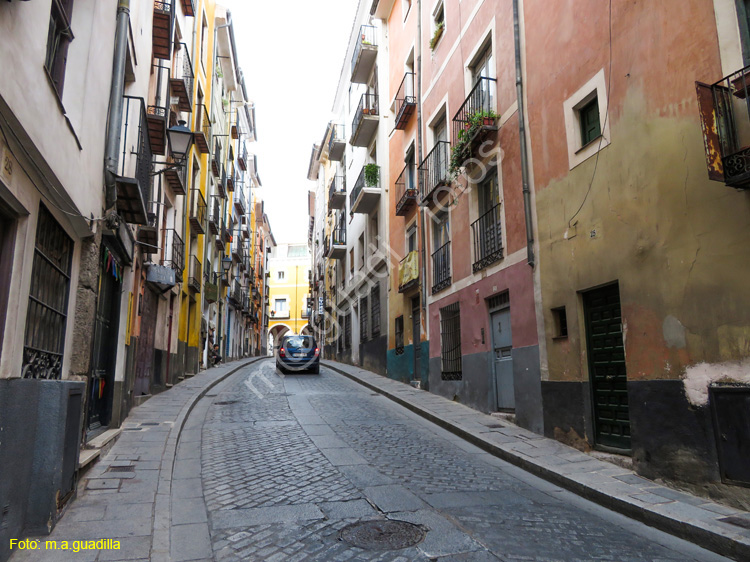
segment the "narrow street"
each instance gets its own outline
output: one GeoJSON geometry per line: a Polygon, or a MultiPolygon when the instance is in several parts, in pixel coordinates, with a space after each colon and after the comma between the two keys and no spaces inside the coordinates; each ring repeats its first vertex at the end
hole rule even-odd
{"type": "MultiPolygon", "coordinates": [[[[12,560],[100,560],[137,559],[278,561],[331,560],[517,560],[712,561],[724,558],[588,502],[492,456],[326,367],[319,375],[277,376],[272,361],[263,360],[241,369],[212,388],[195,404],[180,434],[172,473],[170,522],[160,517],[158,458],[162,458],[158,439],[169,430],[154,422],[129,420],[115,449],[89,473],[86,487],[49,538],[56,540],[123,535],[121,550],[68,552],[18,552],[12,560]],[[416,523],[426,534],[422,543],[397,550],[363,550],[340,540],[340,531],[352,522],[387,519],[416,523]],[[169,531],[169,555],[158,556],[158,540],[148,534],[169,531]],[[135,479],[118,473],[117,466],[135,466],[135,479]]],[[[157,398],[166,404],[179,405],[180,386],[157,398]]]]}

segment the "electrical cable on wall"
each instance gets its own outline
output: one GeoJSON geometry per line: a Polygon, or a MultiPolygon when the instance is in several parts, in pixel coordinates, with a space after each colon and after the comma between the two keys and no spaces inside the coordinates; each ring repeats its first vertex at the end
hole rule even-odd
{"type": "Polygon", "coordinates": [[[593,173],[586,193],[582,202],[578,209],[568,221],[568,227],[570,228],[573,221],[582,209],[592,188],[598,166],[599,157],[601,150],[608,119],[611,85],[612,61],[612,0],[609,0],[609,66],[607,84],[607,90],[605,116],[599,141],[593,173]]]}

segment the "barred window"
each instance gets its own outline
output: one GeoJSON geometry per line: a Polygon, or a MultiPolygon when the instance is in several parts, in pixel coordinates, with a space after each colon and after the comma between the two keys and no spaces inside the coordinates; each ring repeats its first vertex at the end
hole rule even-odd
{"type": "Polygon", "coordinates": [[[351,348],[351,313],[347,313],[344,317],[344,348],[347,350],[351,348]]]}
{"type": "Polygon", "coordinates": [[[360,343],[363,343],[367,341],[368,316],[367,297],[362,297],[359,302],[360,324],[360,343]]]}
{"type": "Polygon", "coordinates": [[[371,310],[371,337],[374,338],[380,336],[380,300],[379,285],[375,285],[371,290],[370,300],[371,310]]]}
{"type": "Polygon", "coordinates": [[[459,303],[457,302],[440,309],[441,343],[441,376],[442,380],[462,380],[462,365],[461,346],[460,323],[460,310],[459,303]]]}
{"type": "Polygon", "coordinates": [[[40,205],[37,227],[24,345],[22,374],[23,378],[60,379],[62,375],[62,369],[73,246],[73,242],[44,205],[40,205]]]}
{"type": "Polygon", "coordinates": [[[45,67],[60,97],[62,96],[67,57],[68,45],[74,39],[71,30],[71,20],[73,4],[73,0],[53,0],[51,9],[45,63],[45,67]]]}
{"type": "Polygon", "coordinates": [[[395,351],[396,355],[402,355],[404,352],[404,319],[403,314],[395,319],[395,351]]]}

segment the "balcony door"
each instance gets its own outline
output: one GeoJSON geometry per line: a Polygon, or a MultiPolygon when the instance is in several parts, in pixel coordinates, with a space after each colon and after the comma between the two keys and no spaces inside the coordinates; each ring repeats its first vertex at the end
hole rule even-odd
{"type": "Polygon", "coordinates": [[[485,78],[495,79],[494,58],[492,54],[492,46],[490,42],[480,53],[472,67],[472,82],[475,87],[480,81],[481,83],[476,94],[478,97],[475,102],[475,109],[483,111],[488,111],[494,109],[493,96],[494,96],[493,89],[494,82],[491,80],[481,80],[485,78]]]}

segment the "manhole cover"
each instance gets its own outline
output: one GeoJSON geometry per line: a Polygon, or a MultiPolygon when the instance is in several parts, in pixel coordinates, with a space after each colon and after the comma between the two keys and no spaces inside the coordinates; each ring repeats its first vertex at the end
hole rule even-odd
{"type": "Polygon", "coordinates": [[[376,520],[355,523],[343,528],[340,532],[340,539],[352,545],[363,549],[374,550],[397,550],[413,546],[421,542],[425,536],[425,531],[419,526],[405,521],[389,520],[376,520]]]}
{"type": "Polygon", "coordinates": [[[238,400],[231,400],[227,401],[219,401],[213,403],[216,405],[229,405],[234,404],[238,402],[238,400]]]}
{"type": "Polygon", "coordinates": [[[110,466],[107,470],[107,472],[113,472],[130,473],[134,472],[134,466],[130,465],[131,466],[110,466]]]}

